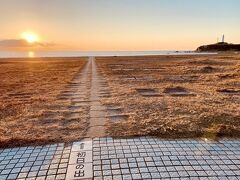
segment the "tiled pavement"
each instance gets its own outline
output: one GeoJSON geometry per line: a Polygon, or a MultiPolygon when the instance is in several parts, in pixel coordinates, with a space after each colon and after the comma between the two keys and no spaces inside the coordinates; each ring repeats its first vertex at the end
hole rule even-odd
{"type": "Polygon", "coordinates": [[[25,147],[8,149],[4,149],[0,150],[0,180],[7,179],[45,179],[45,177],[48,179],[65,179],[65,174],[66,174],[71,150],[71,146],[64,147],[64,144],[54,144],[52,145],[41,146],[31,147],[25,147]]]}
{"type": "Polygon", "coordinates": [[[42,146],[5,149],[0,149],[0,180],[7,179],[80,179],[84,178],[95,179],[188,179],[240,179],[240,140],[234,139],[222,139],[216,142],[199,139],[192,140],[188,139],[182,140],[167,140],[150,137],[139,137],[135,138],[116,139],[110,138],[97,138],[84,140],[67,145],[65,144],[57,144],[42,146]]]}

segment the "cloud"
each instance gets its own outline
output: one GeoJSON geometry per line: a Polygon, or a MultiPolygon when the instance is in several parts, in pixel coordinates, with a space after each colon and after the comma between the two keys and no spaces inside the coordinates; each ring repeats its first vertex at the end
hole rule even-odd
{"type": "Polygon", "coordinates": [[[9,39],[7,40],[1,40],[0,43],[0,47],[30,47],[28,46],[32,44],[27,43],[25,40],[19,39],[9,39]]]}
{"type": "Polygon", "coordinates": [[[55,46],[55,44],[53,43],[42,43],[38,42],[32,43],[28,43],[26,40],[22,39],[7,39],[5,40],[0,40],[0,48],[47,48],[55,46]]]}

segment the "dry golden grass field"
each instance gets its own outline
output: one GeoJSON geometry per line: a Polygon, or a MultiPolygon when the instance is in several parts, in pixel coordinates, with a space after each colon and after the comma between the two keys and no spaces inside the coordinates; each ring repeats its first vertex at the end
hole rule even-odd
{"type": "Polygon", "coordinates": [[[81,137],[83,128],[83,123],[79,123],[80,120],[76,120],[75,127],[67,126],[63,123],[60,110],[65,106],[69,105],[70,102],[57,100],[57,97],[65,87],[83,67],[86,62],[86,58],[26,58],[24,59],[0,59],[0,147],[15,146],[29,144],[38,144],[63,141],[69,141],[81,137]],[[58,115],[52,119],[48,120],[45,118],[51,118],[51,111],[58,115]]]}
{"type": "MultiPolygon", "coordinates": [[[[224,55],[192,56],[165,56],[119,57],[100,57],[96,58],[97,67],[99,71],[106,79],[111,90],[111,96],[101,98],[102,103],[106,106],[113,105],[123,108],[123,113],[127,116],[126,120],[118,121],[107,121],[107,136],[127,136],[150,135],[169,138],[196,137],[203,137],[216,138],[222,136],[240,137],[240,55],[224,55]]],[[[62,93],[69,94],[69,85],[78,89],[78,93],[82,91],[73,82],[81,76],[81,72],[88,58],[37,58],[27,59],[0,59],[0,147],[11,147],[23,145],[45,144],[55,142],[69,142],[81,139],[85,134],[89,125],[89,107],[82,107],[78,112],[78,117],[68,118],[69,112],[72,104],[70,96],[66,98],[60,98],[62,93]]]]}
{"type": "Polygon", "coordinates": [[[113,92],[113,96],[104,100],[105,105],[121,105],[129,116],[128,120],[119,122],[109,122],[108,127],[108,135],[117,136],[151,135],[170,138],[187,137],[203,137],[216,138],[222,136],[229,136],[240,137],[240,55],[224,55],[192,56],[169,56],[147,57],[102,57],[97,58],[98,67],[102,70],[104,76],[108,79],[109,85],[113,92]]]}

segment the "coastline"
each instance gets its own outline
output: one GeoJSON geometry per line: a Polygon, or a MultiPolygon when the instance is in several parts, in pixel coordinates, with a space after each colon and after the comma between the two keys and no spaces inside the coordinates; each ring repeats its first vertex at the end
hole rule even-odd
{"type": "Polygon", "coordinates": [[[172,55],[215,55],[218,53],[214,52],[207,52],[187,51],[35,51],[37,52],[31,51],[21,51],[23,52],[17,51],[0,51],[0,59],[3,58],[25,58],[30,57],[28,58],[39,57],[87,57],[92,56],[97,57],[101,57],[122,56],[153,56],[172,55]]]}

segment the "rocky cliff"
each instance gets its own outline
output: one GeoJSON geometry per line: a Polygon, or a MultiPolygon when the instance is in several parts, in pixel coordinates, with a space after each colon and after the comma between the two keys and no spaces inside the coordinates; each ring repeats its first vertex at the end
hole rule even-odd
{"type": "Polygon", "coordinates": [[[197,51],[203,52],[204,51],[212,51],[210,52],[215,51],[240,51],[240,44],[232,44],[221,42],[219,43],[207,45],[204,45],[197,48],[197,51]]]}

